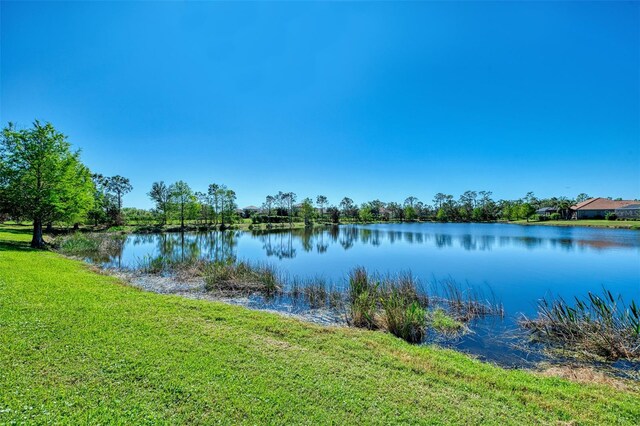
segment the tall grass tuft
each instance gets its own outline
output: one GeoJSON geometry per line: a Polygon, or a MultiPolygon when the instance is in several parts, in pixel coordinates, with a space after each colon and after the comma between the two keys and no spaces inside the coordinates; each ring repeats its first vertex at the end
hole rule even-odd
{"type": "Polygon", "coordinates": [[[61,253],[66,255],[87,258],[95,262],[108,262],[112,256],[116,256],[120,253],[126,236],[120,234],[88,233],[75,232],[70,234],[57,237],[54,243],[55,249],[61,253]]]}
{"type": "Polygon", "coordinates": [[[521,326],[530,331],[534,340],[551,346],[564,348],[588,355],[594,355],[608,360],[627,359],[640,359],[640,309],[633,299],[628,307],[619,295],[616,299],[610,291],[604,290],[602,295],[597,295],[590,292],[586,299],[575,298],[575,303],[572,307],[562,298],[554,299],[542,299],[538,305],[538,317],[534,319],[523,318],[520,322],[521,326]]]}
{"type": "Polygon", "coordinates": [[[281,282],[277,271],[273,266],[266,264],[254,264],[244,261],[235,262],[231,261],[216,261],[206,263],[204,271],[205,288],[209,291],[216,291],[219,293],[227,295],[238,294],[247,294],[257,292],[267,295],[273,295],[281,291],[282,287],[281,282]]]}
{"type": "Polygon", "coordinates": [[[441,304],[447,306],[449,312],[454,316],[457,321],[466,322],[478,317],[493,316],[504,317],[504,309],[502,304],[496,301],[495,297],[492,292],[488,297],[477,289],[473,289],[469,287],[464,288],[458,283],[450,278],[437,283],[438,291],[441,295],[438,300],[441,304]]]}
{"type": "Polygon", "coordinates": [[[401,285],[396,285],[401,283],[391,281],[386,283],[384,291],[381,292],[380,299],[380,304],[382,308],[382,314],[380,317],[380,321],[383,328],[398,337],[412,343],[420,342],[424,339],[426,328],[426,309],[420,305],[417,299],[417,295],[411,289],[401,285]]]}
{"type": "Polygon", "coordinates": [[[366,270],[362,267],[358,267],[349,272],[348,303],[350,314],[349,325],[371,329],[379,328],[376,319],[378,307],[379,284],[369,276],[366,270]]]}

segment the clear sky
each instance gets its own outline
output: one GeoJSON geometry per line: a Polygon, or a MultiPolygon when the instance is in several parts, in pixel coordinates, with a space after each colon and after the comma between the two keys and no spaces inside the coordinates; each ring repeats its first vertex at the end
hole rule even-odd
{"type": "Polygon", "coordinates": [[[43,3],[1,1],[1,121],[27,126],[36,118],[51,122],[82,150],[84,162],[96,173],[129,176],[135,190],[124,199],[127,206],[152,207],[146,195],[153,181],[186,180],[194,190],[205,190],[209,182],[224,183],[237,192],[239,205],[260,204],[266,195],[281,191],[295,191],[300,198],[325,194],[333,204],[346,195],[359,202],[375,199],[401,201],[410,194],[430,203],[436,191],[457,195],[466,190],[493,190],[495,198],[517,198],[532,190],[539,196],[587,194],[628,198],[640,197],[640,6],[639,2],[428,2],[245,2],[241,3],[125,2],[43,3]]]}

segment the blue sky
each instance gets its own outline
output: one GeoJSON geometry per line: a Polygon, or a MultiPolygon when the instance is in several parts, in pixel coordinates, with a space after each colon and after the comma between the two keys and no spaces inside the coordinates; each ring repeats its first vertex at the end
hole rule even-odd
{"type": "Polygon", "coordinates": [[[539,196],[587,194],[628,198],[640,197],[640,4],[636,2],[498,2],[445,3],[391,2],[248,2],[244,3],[128,2],[45,3],[1,2],[0,120],[27,126],[36,118],[51,122],[82,150],[85,163],[96,172],[130,177],[135,190],[124,199],[128,206],[152,207],[145,194],[154,180],[185,180],[196,190],[204,190],[210,182],[224,183],[237,191],[239,206],[262,203],[266,194],[294,190],[301,197],[325,194],[333,204],[346,195],[358,202],[374,199],[401,201],[410,194],[430,203],[436,191],[457,195],[468,189],[493,191],[496,198],[517,198],[532,190],[539,196]]]}

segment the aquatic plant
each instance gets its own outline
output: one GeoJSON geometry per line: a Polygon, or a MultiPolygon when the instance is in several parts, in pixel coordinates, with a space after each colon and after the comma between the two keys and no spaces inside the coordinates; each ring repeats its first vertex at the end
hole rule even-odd
{"type": "Polygon", "coordinates": [[[235,262],[231,261],[214,261],[212,262],[207,262],[203,270],[203,275],[205,282],[205,288],[209,291],[216,291],[224,294],[233,293],[250,294],[248,293],[259,292],[268,295],[272,295],[280,291],[283,287],[280,280],[276,269],[272,266],[268,264],[254,264],[244,261],[235,262]]]}
{"type": "Polygon", "coordinates": [[[348,291],[348,303],[350,314],[348,321],[350,325],[371,329],[378,329],[378,324],[375,318],[378,310],[378,295],[379,283],[370,278],[366,270],[362,267],[358,267],[349,272],[348,291]]]}
{"type": "Polygon", "coordinates": [[[640,309],[633,299],[628,307],[619,295],[616,299],[610,291],[603,290],[603,294],[599,295],[589,292],[586,299],[575,298],[575,304],[571,305],[561,298],[554,299],[544,298],[538,303],[538,317],[534,319],[522,318],[520,322],[521,326],[530,331],[533,340],[554,347],[558,347],[585,354],[604,358],[609,360],[626,359],[640,359],[640,309]]]}
{"type": "Polygon", "coordinates": [[[385,283],[385,289],[380,294],[380,304],[382,308],[382,314],[379,318],[380,327],[395,335],[411,343],[417,343],[424,339],[426,327],[426,309],[421,306],[417,299],[417,295],[412,293],[408,288],[398,285],[400,283],[392,281],[385,283]]]}
{"type": "Polygon", "coordinates": [[[53,246],[55,250],[65,255],[88,258],[96,262],[106,262],[121,253],[123,244],[126,236],[120,234],[90,233],[75,232],[70,234],[60,236],[55,239],[53,246]]]}
{"type": "Polygon", "coordinates": [[[145,256],[142,258],[137,260],[137,269],[141,272],[149,274],[158,274],[163,272],[168,268],[167,262],[165,257],[161,256],[151,257],[153,256],[145,256]]]}
{"type": "Polygon", "coordinates": [[[439,307],[429,312],[428,317],[428,325],[435,330],[440,333],[447,334],[453,334],[461,332],[465,329],[465,324],[462,322],[457,320],[450,315],[442,308],[439,307]]]}
{"type": "Polygon", "coordinates": [[[504,309],[502,304],[497,301],[495,296],[492,292],[488,297],[479,289],[468,286],[464,288],[457,282],[452,279],[446,279],[435,283],[435,292],[440,295],[436,298],[437,302],[446,306],[448,310],[458,321],[467,322],[475,318],[489,316],[495,316],[504,317],[504,309]]]}

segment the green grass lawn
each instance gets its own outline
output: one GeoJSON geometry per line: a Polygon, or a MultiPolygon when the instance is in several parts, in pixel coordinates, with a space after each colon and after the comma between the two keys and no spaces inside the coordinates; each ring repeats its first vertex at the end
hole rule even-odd
{"type": "Polygon", "coordinates": [[[640,221],[613,221],[605,220],[585,219],[583,220],[556,220],[533,222],[534,221],[528,222],[525,220],[521,220],[509,222],[513,224],[528,225],[559,226],[569,226],[574,227],[578,226],[587,227],[612,228],[625,229],[633,229],[640,230],[640,221]]]}
{"type": "Polygon", "coordinates": [[[636,390],[617,390],[606,385],[583,385],[521,371],[505,371],[452,351],[431,347],[413,346],[387,334],[354,329],[320,327],[268,313],[228,305],[146,293],[127,286],[112,277],[99,274],[86,265],[50,252],[31,251],[27,246],[30,236],[17,228],[0,227],[0,424],[49,423],[87,424],[106,423],[132,424],[149,423],[388,424],[392,423],[473,424],[638,424],[640,420],[640,393],[636,390]]]}

